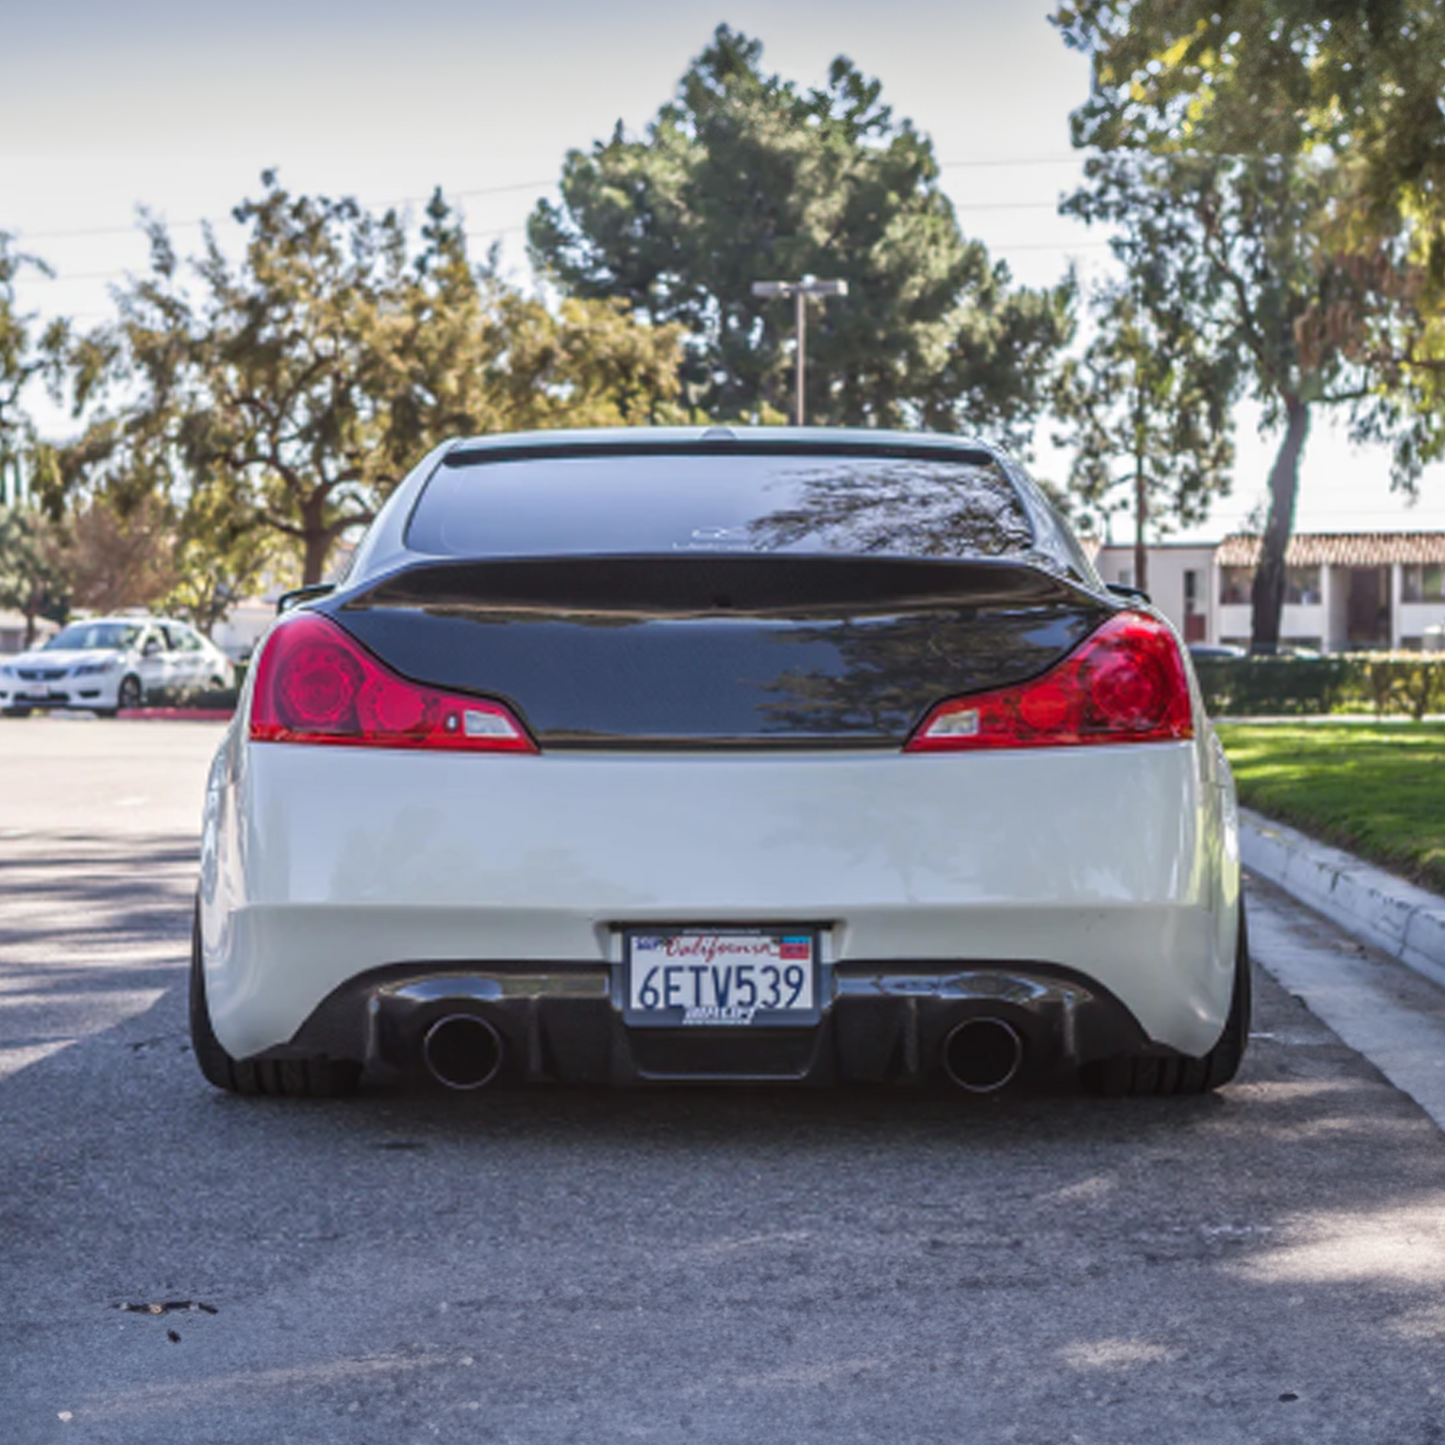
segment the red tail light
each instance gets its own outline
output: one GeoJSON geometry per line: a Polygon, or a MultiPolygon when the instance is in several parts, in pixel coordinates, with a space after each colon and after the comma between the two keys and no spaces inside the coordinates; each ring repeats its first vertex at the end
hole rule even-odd
{"type": "Polygon", "coordinates": [[[1168,628],[1147,614],[1127,612],[1116,614],[1046,675],[1016,687],[945,701],[934,708],[906,745],[905,751],[949,751],[1185,740],[1193,737],[1192,706],[1186,674],[1177,643],[1168,628]]]}
{"type": "Polygon", "coordinates": [[[315,613],[302,613],[278,624],[262,650],[255,679],[249,734],[252,741],[324,744],[413,749],[536,753],[537,747],[510,711],[497,704],[413,684],[383,665],[337,625],[315,613]]]}

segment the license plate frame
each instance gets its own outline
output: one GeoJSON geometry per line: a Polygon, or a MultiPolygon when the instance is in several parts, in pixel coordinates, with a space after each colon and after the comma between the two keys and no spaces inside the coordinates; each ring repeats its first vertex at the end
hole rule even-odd
{"type": "Polygon", "coordinates": [[[621,1005],[624,1021],[631,1027],[711,1027],[743,1028],[810,1027],[820,1022],[822,1010],[820,951],[820,929],[811,925],[639,926],[622,929],[621,1005]],[[791,987],[783,971],[791,965],[803,967],[807,975],[796,1006],[769,1006],[768,999],[775,981],[765,970],[776,967],[779,997],[791,987]],[[725,1003],[719,1003],[719,969],[727,970],[732,976],[725,1003]],[[660,997],[656,1007],[643,1004],[650,973],[652,988],[660,997]],[[745,1003],[749,990],[740,983],[751,968],[754,998],[745,1003]],[[657,976],[655,970],[675,969],[674,974],[657,976]],[[796,952],[806,946],[806,959],[796,952]],[[772,953],[757,946],[771,944],[772,953]]]}

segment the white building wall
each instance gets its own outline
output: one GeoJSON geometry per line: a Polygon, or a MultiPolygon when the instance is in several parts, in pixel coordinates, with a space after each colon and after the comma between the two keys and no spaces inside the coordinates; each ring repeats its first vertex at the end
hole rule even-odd
{"type": "MultiPolygon", "coordinates": [[[[26,623],[22,613],[5,611],[0,613],[0,655],[14,655],[24,650],[26,623]]],[[[38,646],[59,630],[58,624],[43,618],[36,618],[35,637],[32,646],[38,646]]]]}
{"type": "MultiPolygon", "coordinates": [[[[1185,635],[1184,576],[1189,570],[1198,573],[1196,608],[1206,619],[1201,641],[1248,645],[1252,629],[1252,609],[1248,603],[1222,604],[1222,570],[1215,562],[1217,545],[1163,544],[1149,548],[1148,591],[1164,613],[1185,635]]],[[[1281,619],[1281,643],[1322,648],[1329,653],[1349,650],[1352,567],[1340,564],[1321,564],[1318,600],[1307,605],[1285,605],[1281,619]]],[[[1377,564],[1387,568],[1390,627],[1389,644],[1396,648],[1418,649],[1423,643],[1439,647],[1445,620],[1445,601],[1403,602],[1403,572],[1401,563],[1377,564]]],[[[1133,584],[1133,547],[1126,544],[1101,547],[1094,561],[1105,582],[1133,584]]]]}
{"type": "Polygon", "coordinates": [[[1408,641],[1412,647],[1419,647],[1429,628],[1445,627],[1445,603],[1439,602],[1423,603],[1400,603],[1398,610],[1398,629],[1397,638],[1401,641],[1408,641]]]}
{"type": "MultiPolygon", "coordinates": [[[[1187,636],[1186,611],[1186,573],[1195,573],[1195,613],[1203,618],[1203,635],[1193,640],[1213,642],[1217,640],[1213,617],[1216,583],[1213,561],[1215,550],[1214,545],[1162,544],[1148,548],[1147,590],[1153,601],[1183,636],[1187,636]]],[[[1134,559],[1132,546],[1107,546],[1100,549],[1095,564],[1105,582],[1138,585],[1133,575],[1134,559]]]]}
{"type": "Polygon", "coordinates": [[[1216,612],[1218,623],[1218,641],[1248,647],[1252,634],[1252,608],[1248,605],[1236,605],[1230,606],[1216,605],[1216,612]]]}
{"type": "Polygon", "coordinates": [[[211,630],[211,640],[234,661],[249,658],[257,644],[275,620],[276,610],[274,601],[255,599],[237,604],[211,630]]]}

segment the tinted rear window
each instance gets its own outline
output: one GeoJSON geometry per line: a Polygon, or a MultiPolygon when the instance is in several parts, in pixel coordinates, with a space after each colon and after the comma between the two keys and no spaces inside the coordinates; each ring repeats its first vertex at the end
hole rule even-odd
{"type": "Polygon", "coordinates": [[[551,456],[442,465],[430,480],[412,516],[406,542],[415,550],[436,555],[479,558],[600,554],[670,554],[690,552],[783,552],[953,558],[1023,556],[1035,545],[1030,519],[1010,481],[996,465],[981,459],[938,460],[911,457],[745,454],[551,456]]]}

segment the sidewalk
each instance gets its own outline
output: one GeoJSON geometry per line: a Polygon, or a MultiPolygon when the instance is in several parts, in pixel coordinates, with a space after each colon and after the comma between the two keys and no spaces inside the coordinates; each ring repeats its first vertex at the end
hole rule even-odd
{"type": "MultiPolygon", "coordinates": [[[[1297,727],[1301,726],[1362,725],[1380,726],[1413,725],[1417,722],[1409,713],[1390,713],[1378,715],[1373,712],[1358,713],[1281,715],[1275,714],[1262,716],[1240,715],[1228,715],[1212,716],[1211,721],[1217,724],[1234,726],[1297,727]]],[[[1445,722],[1445,713],[1429,713],[1417,721],[1429,724],[1445,722]]]]}
{"type": "Polygon", "coordinates": [[[1365,943],[1384,952],[1441,986],[1445,986],[1445,898],[1406,882],[1339,849],[1318,842],[1289,827],[1244,808],[1240,809],[1240,857],[1246,869],[1268,880],[1365,943]]]}

